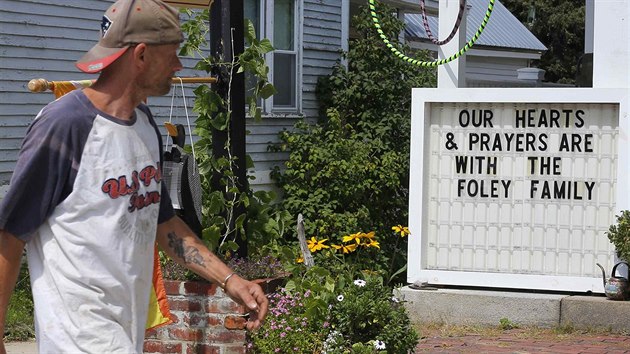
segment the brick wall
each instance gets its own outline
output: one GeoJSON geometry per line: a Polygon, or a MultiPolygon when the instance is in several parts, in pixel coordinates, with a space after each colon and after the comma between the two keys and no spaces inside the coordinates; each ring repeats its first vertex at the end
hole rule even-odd
{"type": "Polygon", "coordinates": [[[195,282],[165,281],[165,287],[174,323],[148,331],[145,338],[144,353],[177,354],[244,354],[246,337],[244,312],[244,308],[233,301],[218,287],[214,284],[195,282]]]}

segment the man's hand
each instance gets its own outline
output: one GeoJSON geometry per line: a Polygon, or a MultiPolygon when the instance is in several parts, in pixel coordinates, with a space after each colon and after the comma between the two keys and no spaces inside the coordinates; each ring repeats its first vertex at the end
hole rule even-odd
{"type": "Polygon", "coordinates": [[[261,287],[257,284],[243,279],[236,274],[228,279],[225,285],[225,292],[235,301],[245,306],[249,311],[249,317],[246,326],[247,330],[254,330],[261,327],[268,310],[268,300],[261,287]]]}

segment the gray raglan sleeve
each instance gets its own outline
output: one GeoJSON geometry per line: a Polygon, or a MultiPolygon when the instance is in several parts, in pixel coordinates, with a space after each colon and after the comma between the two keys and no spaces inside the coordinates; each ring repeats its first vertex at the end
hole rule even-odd
{"type": "Polygon", "coordinates": [[[29,241],[33,234],[53,211],[57,205],[61,202],[70,194],[78,168],[82,149],[89,129],[89,122],[83,122],[83,130],[80,124],[70,124],[64,119],[60,119],[58,110],[52,109],[44,109],[29,128],[21,148],[15,169],[12,176],[8,193],[0,203],[0,228],[25,241],[29,241]],[[86,128],[87,132],[82,133],[86,128]]]}

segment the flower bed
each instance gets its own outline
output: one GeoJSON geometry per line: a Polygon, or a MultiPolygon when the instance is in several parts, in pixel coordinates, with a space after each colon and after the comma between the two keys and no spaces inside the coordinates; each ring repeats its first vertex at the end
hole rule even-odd
{"type": "MultiPolygon", "coordinates": [[[[352,353],[357,354],[406,354],[413,351],[418,339],[400,299],[394,296],[389,288],[383,286],[379,279],[356,279],[342,289],[337,288],[331,292],[320,288],[315,292],[308,290],[289,291],[285,288],[270,296],[270,310],[267,320],[261,329],[251,335],[251,341],[248,345],[249,353],[262,354],[288,353],[303,354],[319,353],[338,354],[352,353]]],[[[332,284],[326,281],[325,289],[334,289],[332,284]]]]}

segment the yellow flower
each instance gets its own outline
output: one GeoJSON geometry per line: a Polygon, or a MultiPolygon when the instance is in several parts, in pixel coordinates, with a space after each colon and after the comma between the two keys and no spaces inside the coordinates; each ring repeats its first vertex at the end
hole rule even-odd
{"type": "Polygon", "coordinates": [[[400,236],[403,237],[410,235],[410,231],[409,231],[408,227],[400,225],[396,225],[398,226],[393,226],[392,229],[395,233],[400,233],[400,236]]]}
{"type": "Polygon", "coordinates": [[[379,242],[374,239],[371,239],[369,243],[367,242],[364,244],[368,247],[372,247],[379,248],[380,250],[380,246],[379,242]]]}
{"type": "Polygon", "coordinates": [[[309,240],[307,240],[307,246],[312,253],[325,248],[329,248],[329,246],[324,244],[324,242],[328,240],[328,239],[317,240],[314,236],[309,240]]]}
{"type": "Polygon", "coordinates": [[[364,238],[368,238],[366,239],[373,240],[375,237],[375,233],[376,232],[372,231],[368,233],[363,233],[360,235],[364,238]]]}
{"type": "Polygon", "coordinates": [[[358,245],[360,242],[361,237],[361,233],[356,233],[346,236],[345,236],[342,238],[342,242],[349,242],[354,240],[358,245]]]}
{"type": "Polygon", "coordinates": [[[351,253],[355,251],[357,247],[357,244],[351,244],[347,245],[333,245],[331,246],[337,250],[343,250],[341,251],[345,254],[351,253]]]}
{"type": "Polygon", "coordinates": [[[296,259],[296,263],[304,263],[304,258],[301,256],[296,259]]]}

